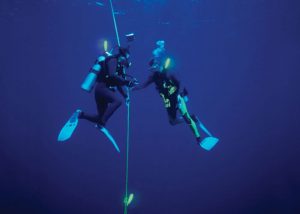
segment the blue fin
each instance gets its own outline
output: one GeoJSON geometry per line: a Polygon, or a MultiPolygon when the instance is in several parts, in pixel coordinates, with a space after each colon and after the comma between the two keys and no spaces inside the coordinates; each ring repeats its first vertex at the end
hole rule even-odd
{"type": "Polygon", "coordinates": [[[104,132],[104,134],[109,140],[113,145],[118,152],[120,153],[120,150],[115,140],[108,130],[109,129],[107,129],[104,127],[96,125],[97,129],[98,127],[103,134],[104,132]]]}
{"type": "Polygon", "coordinates": [[[80,110],[76,110],[72,115],[70,118],[63,127],[60,132],[57,140],[61,142],[64,141],[68,140],[72,135],[76,128],[78,124],[78,116],[81,111],[80,110]]]}
{"type": "Polygon", "coordinates": [[[205,138],[201,141],[200,146],[204,149],[208,151],[212,149],[219,141],[219,139],[214,137],[207,137],[205,138]]]}

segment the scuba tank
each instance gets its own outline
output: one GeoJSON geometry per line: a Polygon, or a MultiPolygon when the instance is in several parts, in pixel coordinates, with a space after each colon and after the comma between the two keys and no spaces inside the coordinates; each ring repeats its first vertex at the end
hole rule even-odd
{"type": "MultiPolygon", "coordinates": [[[[86,91],[89,92],[91,92],[96,82],[97,78],[103,67],[105,63],[106,58],[112,56],[111,52],[115,49],[112,49],[109,53],[108,50],[108,43],[106,39],[104,42],[104,54],[99,57],[94,65],[90,70],[90,71],[81,85],[81,88],[86,91]]],[[[126,35],[127,41],[130,42],[134,41],[135,37],[134,33],[131,33],[126,35]]],[[[119,52],[121,52],[125,55],[128,51],[128,48],[122,48],[118,46],[119,52]]],[[[121,69],[117,72],[119,73],[120,72],[123,73],[118,75],[125,75],[125,71],[122,70],[124,69],[121,69]]],[[[131,63],[127,61],[126,62],[125,67],[129,67],[131,63]]]]}
{"type": "Polygon", "coordinates": [[[105,56],[100,56],[97,60],[93,67],[92,67],[90,71],[81,85],[81,88],[86,91],[89,92],[91,92],[96,82],[97,77],[102,68],[101,63],[102,65],[106,58],[105,56]]]}
{"type": "Polygon", "coordinates": [[[107,51],[108,49],[108,41],[106,40],[104,40],[103,49],[104,47],[104,54],[99,57],[98,58],[88,74],[81,85],[81,88],[86,91],[89,92],[91,92],[95,84],[99,73],[102,69],[103,64],[106,59],[106,57],[112,55],[107,51]]]}

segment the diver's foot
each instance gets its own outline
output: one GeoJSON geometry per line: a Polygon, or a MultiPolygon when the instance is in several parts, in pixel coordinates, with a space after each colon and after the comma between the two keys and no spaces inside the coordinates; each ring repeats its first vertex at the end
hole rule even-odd
{"type": "Polygon", "coordinates": [[[78,118],[80,119],[83,118],[84,113],[81,109],[77,109],[76,111],[77,117],[78,118]]]}
{"type": "Polygon", "coordinates": [[[201,138],[200,136],[196,138],[197,143],[200,147],[201,140],[202,142],[202,136],[201,138]]]}
{"type": "Polygon", "coordinates": [[[101,129],[105,128],[105,124],[103,123],[99,123],[95,125],[95,127],[101,129]]]}
{"type": "Polygon", "coordinates": [[[80,109],[77,109],[73,114],[71,117],[69,121],[72,123],[73,123],[78,120],[78,117],[79,119],[82,112],[80,109]]]}

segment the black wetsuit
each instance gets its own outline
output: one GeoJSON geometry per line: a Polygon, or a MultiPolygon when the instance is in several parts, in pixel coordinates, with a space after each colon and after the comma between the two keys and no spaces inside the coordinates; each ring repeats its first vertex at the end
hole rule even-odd
{"type": "Polygon", "coordinates": [[[152,83],[155,83],[157,91],[158,91],[164,102],[169,118],[170,123],[173,125],[175,124],[177,119],[178,101],[178,96],[180,89],[180,84],[179,80],[175,77],[175,75],[168,72],[153,71],[153,73],[149,76],[147,81],[143,84],[139,86],[138,86],[133,90],[136,90],[141,89],[146,87],[152,83]]]}
{"type": "Polygon", "coordinates": [[[86,113],[81,114],[80,118],[86,119],[94,123],[104,126],[108,120],[112,115],[121,105],[122,101],[116,94],[116,89],[120,92],[124,98],[128,97],[123,88],[124,85],[128,86],[129,81],[125,79],[123,75],[124,73],[123,71],[124,67],[118,63],[118,59],[114,56],[110,56],[105,59],[105,61],[100,64],[102,68],[97,77],[97,82],[95,88],[95,102],[96,100],[98,115],[90,115],[86,113]]]}
{"type": "Polygon", "coordinates": [[[181,89],[179,80],[172,73],[165,70],[162,71],[158,70],[154,67],[150,69],[155,69],[151,75],[149,76],[147,81],[133,89],[136,90],[142,89],[146,87],[152,83],[155,83],[157,89],[161,97],[163,98],[167,112],[169,117],[169,121],[171,125],[176,125],[185,122],[189,125],[193,132],[195,136],[198,143],[202,140],[196,124],[197,118],[195,115],[190,115],[187,108],[185,99],[184,98],[187,94],[186,88],[181,89]],[[180,111],[181,117],[177,117],[178,110],[180,111]]]}
{"type": "Polygon", "coordinates": [[[160,72],[154,72],[152,76],[153,80],[160,95],[164,101],[165,105],[169,118],[173,120],[177,119],[177,112],[178,108],[177,107],[178,101],[178,97],[180,85],[180,83],[176,77],[165,72],[164,73],[160,72]]]}

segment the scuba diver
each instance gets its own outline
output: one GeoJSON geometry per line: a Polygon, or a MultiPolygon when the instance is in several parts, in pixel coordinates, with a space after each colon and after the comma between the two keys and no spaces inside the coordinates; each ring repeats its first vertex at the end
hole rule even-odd
{"type": "MultiPolygon", "coordinates": [[[[100,127],[104,127],[109,119],[112,115],[122,104],[122,100],[116,95],[116,90],[123,96],[127,103],[129,103],[129,99],[127,93],[124,88],[124,86],[131,87],[135,86],[137,83],[136,79],[127,80],[126,69],[130,66],[129,57],[130,56],[128,48],[119,47],[119,51],[116,55],[111,55],[107,52],[104,54],[107,56],[100,56],[91,70],[91,75],[96,75],[95,98],[98,114],[96,115],[91,115],[78,109],[78,119],[85,119],[96,124],[100,127]]],[[[85,83],[89,81],[87,76],[87,80],[83,83],[82,87],[84,90],[91,91],[91,87],[85,83]]]]}
{"type": "MultiPolygon", "coordinates": [[[[130,102],[127,89],[136,86],[138,83],[136,79],[131,76],[126,74],[126,69],[128,69],[131,64],[129,60],[130,55],[129,46],[126,48],[117,46],[117,54],[112,54],[107,51],[107,41],[104,45],[105,53],[98,57],[98,58],[89,72],[81,86],[84,91],[91,92],[94,88],[94,96],[97,107],[97,114],[89,114],[79,109],[76,110],[61,130],[58,137],[58,141],[66,141],[71,137],[78,124],[79,119],[85,119],[95,124],[108,138],[113,144],[118,152],[120,152],[118,146],[110,133],[105,127],[108,120],[121,105],[122,101],[117,95],[117,91],[121,94],[126,101],[126,105],[130,102]]],[[[133,41],[134,37],[134,33],[126,35],[128,42],[133,41]]]]}
{"type": "Polygon", "coordinates": [[[157,41],[157,48],[152,52],[153,56],[149,63],[151,73],[147,80],[144,83],[132,88],[133,91],[140,90],[145,88],[151,84],[154,83],[159,94],[162,98],[164,102],[168,115],[169,121],[171,125],[176,125],[184,122],[189,125],[199,145],[201,141],[201,137],[197,127],[198,120],[196,116],[189,113],[186,105],[188,92],[185,88],[181,87],[181,83],[171,70],[168,69],[170,62],[170,58],[166,58],[165,49],[164,47],[165,43],[164,41],[157,41]],[[181,115],[179,118],[177,114],[178,110],[181,115]]]}

